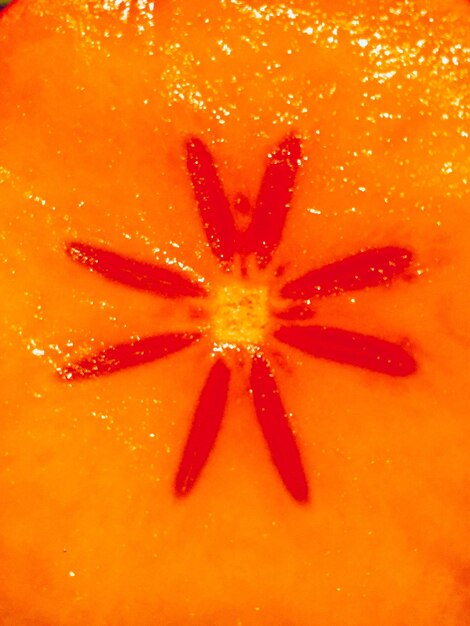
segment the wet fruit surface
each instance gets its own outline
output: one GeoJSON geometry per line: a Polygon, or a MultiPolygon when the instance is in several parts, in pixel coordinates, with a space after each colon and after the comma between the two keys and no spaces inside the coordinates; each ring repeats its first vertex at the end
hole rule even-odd
{"type": "MultiPolygon", "coordinates": [[[[390,281],[409,267],[413,256],[409,250],[393,247],[369,249],[307,273],[284,285],[280,290],[281,297],[300,302],[296,307],[303,313],[296,319],[294,306],[282,312],[293,324],[277,327],[270,322],[270,297],[268,285],[274,278],[265,272],[282,239],[285,222],[290,209],[301,152],[298,137],[287,137],[270,156],[254,207],[250,207],[248,198],[243,200],[248,221],[244,229],[238,228],[211,154],[202,141],[192,138],[187,145],[187,165],[208,244],[226,275],[214,295],[210,314],[195,316],[203,318],[202,323],[189,331],[151,336],[108,347],[60,368],[58,372],[63,381],[70,382],[104,376],[166,357],[204,339],[209,340],[210,356],[206,361],[215,361],[195,409],[193,423],[177,475],[174,493],[184,496],[194,487],[215,443],[223,419],[230,380],[230,366],[251,365],[250,386],[256,413],[273,461],[285,486],[294,499],[303,502],[309,501],[309,488],[292,428],[268,359],[277,357],[279,348],[269,349],[270,334],[280,341],[313,356],[393,376],[409,376],[417,372],[417,363],[404,347],[379,338],[333,327],[296,325],[295,321],[303,321],[305,309],[314,313],[314,306],[320,297],[379,286],[388,286],[390,281]]],[[[74,242],[65,247],[71,259],[112,281],[177,301],[189,297],[207,297],[212,290],[202,276],[195,283],[175,269],[140,262],[94,246],[74,242]]]]}
{"type": "Polygon", "coordinates": [[[468,401],[470,332],[468,318],[468,126],[470,5],[466,2],[247,3],[236,0],[198,4],[182,2],[52,3],[33,0],[14,4],[0,18],[0,73],[2,80],[0,152],[2,376],[0,558],[0,623],[14,626],[240,624],[271,626],[401,624],[460,626],[468,621],[468,401]],[[370,354],[382,355],[386,345],[385,368],[371,367],[370,354]],[[140,367],[117,367],[131,357],[140,367]],[[271,181],[269,165],[281,167],[271,181]]]}

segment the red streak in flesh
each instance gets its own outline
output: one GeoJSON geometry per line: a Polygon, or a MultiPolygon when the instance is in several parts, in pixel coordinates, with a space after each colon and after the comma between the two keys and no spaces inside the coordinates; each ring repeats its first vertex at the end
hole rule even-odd
{"type": "Polygon", "coordinates": [[[207,295],[205,289],[200,285],[195,283],[173,270],[132,259],[98,247],[77,242],[67,244],[66,250],[71,259],[110,280],[133,288],[150,292],[167,298],[188,297],[201,297],[207,295]]]}
{"type": "Polygon", "coordinates": [[[396,377],[403,377],[413,374],[417,368],[417,364],[414,358],[403,348],[396,344],[371,336],[341,329],[321,326],[294,326],[290,327],[282,327],[273,334],[280,341],[312,356],[350,365],[396,377]]]}
{"type": "Polygon", "coordinates": [[[187,347],[200,338],[200,333],[171,333],[141,339],[109,347],[90,357],[86,357],[58,370],[59,377],[66,382],[73,382],[108,375],[119,371],[166,357],[187,347]]]}
{"type": "Polygon", "coordinates": [[[214,446],[221,424],[225,410],[230,377],[230,370],[221,358],[213,366],[202,391],[195,411],[192,424],[175,479],[174,486],[175,494],[180,497],[188,495],[197,482],[214,446]]]}
{"type": "Polygon", "coordinates": [[[293,136],[289,136],[278,145],[275,152],[271,155],[263,177],[255,206],[251,223],[246,232],[241,238],[241,248],[244,254],[254,253],[256,255],[258,267],[265,268],[269,263],[281,239],[287,215],[290,205],[296,177],[301,157],[301,140],[293,136]]]}
{"type": "Polygon", "coordinates": [[[306,304],[297,304],[299,305],[294,305],[282,311],[275,312],[276,317],[288,321],[302,321],[313,318],[316,314],[314,310],[310,306],[306,304]]]}
{"type": "Polygon", "coordinates": [[[258,420],[271,454],[272,460],[285,486],[293,498],[300,503],[306,503],[309,499],[309,489],[299,450],[289,420],[288,416],[282,403],[277,385],[269,365],[263,357],[255,356],[252,361],[252,365],[250,382],[253,393],[254,404],[258,420]]]}
{"type": "Polygon", "coordinates": [[[302,299],[325,296],[346,291],[359,290],[369,287],[374,287],[387,283],[400,274],[409,266],[412,260],[412,252],[404,248],[392,246],[367,250],[311,271],[296,279],[287,283],[281,290],[281,296],[291,299],[302,299]]]}
{"type": "Polygon", "coordinates": [[[252,208],[249,200],[244,194],[238,194],[235,199],[233,205],[234,220],[238,235],[237,246],[237,252],[240,248],[242,243],[239,238],[243,237],[242,233],[246,231],[250,224],[252,217],[252,208]]]}
{"type": "Polygon", "coordinates": [[[237,236],[235,224],[228,199],[225,194],[212,155],[204,143],[196,137],[191,137],[186,145],[187,167],[206,237],[213,252],[225,269],[230,269],[235,251],[237,236]]]}

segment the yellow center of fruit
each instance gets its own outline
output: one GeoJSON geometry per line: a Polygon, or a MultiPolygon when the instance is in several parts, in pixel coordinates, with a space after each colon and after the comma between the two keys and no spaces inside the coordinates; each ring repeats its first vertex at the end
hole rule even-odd
{"type": "Polygon", "coordinates": [[[212,328],[216,343],[223,346],[233,347],[242,345],[246,347],[253,346],[258,346],[263,342],[268,321],[268,292],[266,288],[261,286],[249,287],[235,281],[235,283],[224,286],[217,291],[215,301],[215,306],[212,324],[212,328]]]}

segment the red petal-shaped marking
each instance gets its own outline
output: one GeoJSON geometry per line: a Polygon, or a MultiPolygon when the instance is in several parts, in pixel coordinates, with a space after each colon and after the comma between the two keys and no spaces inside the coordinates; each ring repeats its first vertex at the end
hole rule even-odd
{"type": "Polygon", "coordinates": [[[255,253],[259,267],[263,268],[267,266],[280,241],[290,204],[301,156],[301,140],[293,136],[289,136],[280,143],[275,152],[271,155],[262,180],[251,224],[242,238],[243,243],[242,248],[246,254],[255,253]]]}
{"type": "Polygon", "coordinates": [[[174,485],[176,495],[185,496],[192,490],[200,475],[214,446],[224,414],[228,391],[230,370],[221,358],[213,366],[200,395],[198,405],[195,412],[191,428],[179,466],[174,485]]]}
{"type": "Polygon", "coordinates": [[[125,369],[166,357],[189,346],[201,336],[197,333],[182,333],[178,334],[172,333],[140,339],[127,343],[119,344],[105,349],[90,357],[86,357],[59,370],[59,375],[64,381],[71,382],[107,375],[125,369]]]}
{"type": "Polygon", "coordinates": [[[72,242],[67,245],[66,251],[73,260],[100,274],[109,280],[138,289],[152,292],[160,296],[171,298],[205,296],[206,292],[201,285],[194,283],[176,271],[132,259],[98,247],[77,242],[72,242]]]}
{"type": "Polygon", "coordinates": [[[288,321],[303,321],[311,318],[315,316],[315,312],[309,305],[305,303],[291,306],[283,311],[279,311],[275,313],[276,317],[288,321]]]}
{"type": "Polygon", "coordinates": [[[255,356],[252,361],[251,378],[251,384],[256,414],[266,441],[269,447],[272,459],[285,486],[294,499],[300,502],[307,502],[309,498],[309,489],[298,447],[285,410],[281,400],[278,388],[273,374],[266,360],[260,356],[255,356]]]}
{"type": "Polygon", "coordinates": [[[404,248],[393,246],[367,250],[311,271],[300,277],[286,284],[280,292],[283,297],[291,299],[304,299],[316,296],[325,296],[344,291],[359,290],[385,284],[403,272],[410,264],[412,260],[412,252],[404,248]]]}
{"type": "Polygon", "coordinates": [[[240,248],[240,243],[243,243],[243,240],[240,241],[242,234],[246,231],[250,224],[252,219],[252,208],[249,200],[244,194],[238,194],[235,198],[233,205],[233,212],[236,230],[237,230],[239,238],[237,242],[237,249],[240,248]]]}
{"type": "Polygon", "coordinates": [[[359,367],[397,377],[407,376],[414,373],[417,368],[417,364],[413,357],[403,348],[396,344],[371,336],[340,329],[320,326],[307,326],[299,327],[294,326],[290,327],[283,327],[274,333],[275,337],[282,342],[313,356],[359,367]]]}
{"type": "Polygon", "coordinates": [[[187,165],[205,233],[212,251],[227,269],[230,265],[234,256],[236,241],[236,230],[233,216],[231,212],[229,202],[225,194],[211,154],[205,144],[197,138],[193,137],[186,144],[187,157],[187,165]]]}

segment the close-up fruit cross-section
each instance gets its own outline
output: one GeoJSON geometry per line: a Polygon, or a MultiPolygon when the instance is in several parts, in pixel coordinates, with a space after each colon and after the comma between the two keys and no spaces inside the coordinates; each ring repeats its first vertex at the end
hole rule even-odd
{"type": "MultiPolygon", "coordinates": [[[[196,481],[216,438],[224,412],[230,375],[227,363],[242,358],[241,351],[250,355],[251,366],[250,385],[258,418],[275,464],[288,490],[297,501],[308,501],[308,487],[299,453],[272,372],[264,354],[263,346],[269,325],[268,293],[261,274],[254,282],[249,266],[263,270],[268,265],[281,237],[300,158],[300,142],[294,137],[286,139],[272,156],[257,198],[255,212],[250,211],[247,199],[239,199],[253,216],[244,233],[237,231],[228,200],[225,196],[207,148],[199,140],[191,139],[188,146],[188,165],[208,242],[224,269],[233,275],[233,265],[238,261],[237,276],[233,277],[214,295],[211,319],[195,331],[154,336],[107,348],[62,369],[59,375],[67,381],[99,376],[165,357],[186,347],[208,334],[215,360],[196,409],[192,429],[178,472],[175,488],[177,494],[187,493],[196,481]]],[[[279,295],[304,303],[279,311],[279,317],[294,322],[315,315],[310,301],[315,297],[383,284],[408,266],[412,254],[405,249],[386,247],[362,252],[338,262],[309,272],[283,286],[279,295]]],[[[416,362],[402,347],[374,337],[319,325],[283,325],[272,330],[278,340],[313,355],[395,376],[408,376],[416,370],[416,362]]],[[[202,285],[190,281],[174,270],[137,262],[103,250],[79,243],[71,243],[67,249],[73,259],[113,280],[166,297],[205,296],[209,294],[202,285]]]]}
{"type": "Polygon", "coordinates": [[[470,3],[466,0],[329,1],[161,0],[18,0],[0,6],[0,239],[2,243],[0,397],[0,626],[403,626],[470,625],[470,481],[469,358],[470,3]]]}

